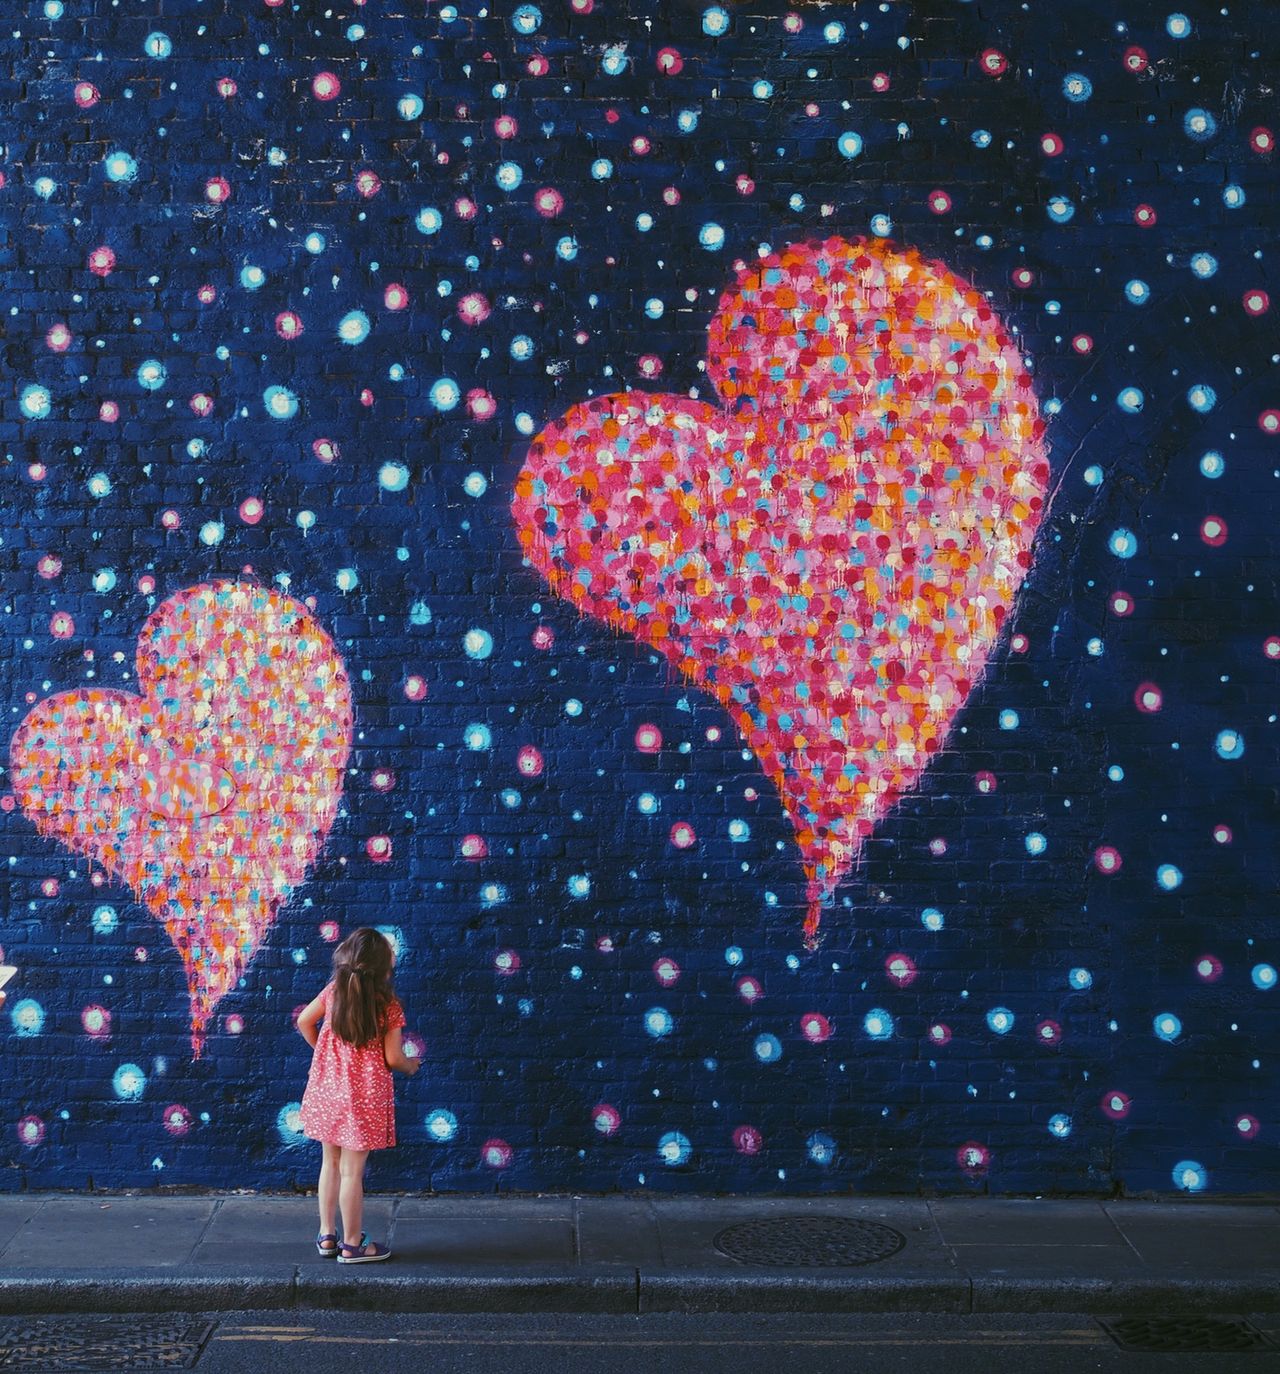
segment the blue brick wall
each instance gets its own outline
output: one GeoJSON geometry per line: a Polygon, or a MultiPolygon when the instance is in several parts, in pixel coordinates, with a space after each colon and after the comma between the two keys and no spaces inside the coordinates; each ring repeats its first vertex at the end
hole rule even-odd
{"type": "Polygon", "coordinates": [[[341,801],[323,849],[218,1007],[195,1059],[186,978],[167,933],[126,884],[37,829],[16,799],[15,758],[0,777],[0,946],[18,969],[3,1012],[0,1111],[4,1187],[309,1185],[317,1163],[293,1116],[309,1062],[290,1015],[324,985],[333,931],[373,922],[399,931],[398,987],[426,1067],[399,1090],[399,1147],[376,1161],[372,1187],[783,1191],[1275,1191],[1278,1089],[1277,492],[1275,271],[1277,37],[1260,6],[1104,5],[669,6],[613,0],[444,5],[244,0],[17,0],[5,15],[0,217],[0,686],[9,736],[52,693],[135,688],[134,648],[147,617],[182,589],[239,578],[308,605],[346,667],[354,717],[341,801]],[[700,364],[716,299],[742,264],[791,242],[881,234],[941,262],[986,293],[1024,351],[1047,424],[1051,497],[1011,624],[919,785],[883,819],[823,916],[819,948],[804,946],[805,883],[790,819],[723,708],[651,650],[573,611],[522,560],[510,500],[533,434],[576,402],[628,387],[712,396],[700,364]],[[369,318],[362,342],[338,336],[351,311],[369,318]],[[640,725],[661,730],[660,751],[635,747],[640,725]]]}

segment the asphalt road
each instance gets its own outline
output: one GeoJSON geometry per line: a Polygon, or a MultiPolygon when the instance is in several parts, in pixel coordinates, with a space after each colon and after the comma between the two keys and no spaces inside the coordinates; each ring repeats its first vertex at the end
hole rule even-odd
{"type": "MultiPolygon", "coordinates": [[[[201,1317],[141,1316],[122,1318],[0,1319],[0,1366],[56,1374],[59,1369],[189,1367],[206,1374],[313,1374],[317,1368],[478,1374],[648,1374],[667,1370],[687,1374],[779,1374],[787,1369],[822,1374],[866,1371],[870,1374],[1021,1374],[1082,1374],[1082,1370],[1137,1374],[1175,1370],[1195,1374],[1280,1374],[1280,1315],[1254,1318],[1254,1324],[1273,1338],[1272,1351],[1246,1354],[1138,1354],[1121,1351],[1093,1317],[1058,1314],[1042,1316],[684,1316],[466,1316],[248,1312],[201,1317]],[[175,1365],[171,1345],[164,1365],[121,1347],[155,1322],[197,1341],[208,1334],[195,1365],[175,1365]],[[121,1364],[62,1363],[57,1343],[87,1330],[103,1337],[105,1354],[114,1347],[121,1364]],[[28,1345],[13,1344],[15,1329],[27,1327],[28,1345]]],[[[167,1338],[156,1331],[158,1352],[167,1338]]]]}

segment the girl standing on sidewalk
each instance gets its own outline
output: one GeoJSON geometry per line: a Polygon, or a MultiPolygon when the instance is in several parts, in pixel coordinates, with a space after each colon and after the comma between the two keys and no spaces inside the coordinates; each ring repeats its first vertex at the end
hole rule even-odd
{"type": "Polygon", "coordinates": [[[390,1258],[390,1248],[371,1242],[362,1230],[363,1178],[369,1151],[395,1145],[394,1103],[391,1069],[414,1075],[420,1063],[404,1054],[401,1035],[406,1019],[391,982],[395,956],[389,941],[377,930],[363,926],[345,939],[334,952],[332,980],[298,1016],[297,1027],[314,1052],[300,1113],[304,1134],[323,1143],[323,1157],[318,1184],[320,1228],[316,1243],[319,1254],[345,1264],[374,1262],[390,1258]],[[335,1225],[337,1211],[341,1211],[344,1239],[339,1247],[335,1225]]]}

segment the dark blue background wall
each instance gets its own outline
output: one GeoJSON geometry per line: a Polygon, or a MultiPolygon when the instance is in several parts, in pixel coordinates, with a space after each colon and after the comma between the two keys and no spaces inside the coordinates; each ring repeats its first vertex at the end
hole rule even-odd
{"type": "Polygon", "coordinates": [[[8,991],[0,1066],[3,1186],[308,1184],[317,1160],[289,1125],[308,1062],[289,1015],[325,982],[324,922],[394,924],[404,936],[399,987],[428,1064],[399,1094],[401,1146],[377,1162],[373,1186],[744,1190],[1274,1190],[1279,1184],[1276,675],[1280,672],[1276,499],[1280,446],[1258,419],[1280,403],[1278,309],[1249,314],[1245,293],[1275,289],[1276,161],[1250,134],[1274,119],[1280,47],[1265,7],[1180,1],[1186,31],[1167,5],[972,3],[727,8],[724,34],[698,4],[460,5],[241,0],[16,0],[4,21],[0,454],[0,690],[11,732],[34,699],[91,682],[124,687],[142,621],[172,591],[247,569],[314,602],[353,679],[356,724],[343,808],[311,881],[284,910],[195,1063],[178,956],[144,909],[5,810],[0,945],[21,972],[8,991]],[[698,389],[707,322],[736,260],[794,239],[872,233],[873,218],[983,288],[1023,340],[1048,417],[1054,493],[1014,624],[921,786],[882,824],[809,954],[799,938],[805,891],[788,820],[716,703],[683,685],[651,654],[572,614],[522,566],[507,503],[532,430],[584,397],[629,385],[698,389]],[[493,395],[492,420],[433,404],[439,378],[493,395]],[[273,420],[262,402],[271,385],[297,394],[297,416],[273,420]],[[358,309],[373,323],[363,344],[339,342],[338,320],[358,309]],[[459,322],[458,301],[478,290],[493,308],[480,325],[459,322]],[[646,721],[664,732],[661,754],[639,754],[633,734],[646,721]],[[919,975],[901,987],[885,971],[890,954],[909,955],[919,975]],[[541,777],[521,776],[516,753],[530,743],[546,756],[541,777]],[[830,1019],[831,1038],[811,1044],[799,1023],[811,1011],[830,1019]],[[111,1036],[84,1034],[87,1005],[110,1011],[111,1036]],[[469,657],[463,637],[478,627],[493,637],[488,657],[469,657]],[[113,182],[103,159],[121,150],[137,173],[113,182]],[[378,483],[388,461],[409,468],[402,492],[378,483]],[[157,391],[135,378],[149,358],[168,369],[157,391]],[[536,212],[541,187],[563,194],[558,218],[536,212]],[[289,308],[306,332],[284,341],[274,320],[289,308]],[[1135,708],[1142,683],[1159,685],[1162,710],[1135,708]],[[697,845],[671,847],[673,821],[693,823],[697,845]],[[394,857],[374,865],[364,846],[389,834],[394,857]],[[337,100],[314,98],[319,72],[340,78],[337,100]],[[466,834],[485,837],[487,860],[460,856],[466,834]],[[645,1029],[655,1006],[674,1020],[661,1039],[645,1029]],[[409,309],[385,309],[390,283],[408,288],[409,309]],[[102,245],[116,254],[109,276],[87,266],[102,245]],[[981,70],[988,48],[1008,56],[1003,76],[981,70]],[[665,955],[681,975],[664,988],[652,968],[665,955]],[[618,1130],[597,1129],[599,1103],[617,1107],[618,1130]],[[489,728],[491,748],[466,747],[470,724],[489,728]],[[726,231],[718,251],[699,243],[707,221],[726,231]],[[427,679],[426,701],[405,698],[409,673],[427,679]],[[836,145],[850,129],[865,141],[852,161],[836,145]],[[1226,524],[1225,543],[1201,538],[1208,516],[1226,524]],[[237,514],[249,496],[266,506],[253,526],[237,514]],[[1101,846],[1119,851],[1120,872],[1099,871],[1101,846]],[[50,634],[57,611],[75,619],[70,639],[50,634]],[[505,161],[524,175],[510,192],[496,180],[505,161]],[[415,226],[422,207],[439,209],[437,233],[415,226]],[[954,202],[940,217],[925,202],[936,187],[954,202]]]}

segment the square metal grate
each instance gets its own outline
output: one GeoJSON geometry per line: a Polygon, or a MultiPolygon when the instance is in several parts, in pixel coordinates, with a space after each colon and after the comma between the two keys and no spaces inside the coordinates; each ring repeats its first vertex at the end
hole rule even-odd
{"type": "Polygon", "coordinates": [[[168,1316],[55,1317],[14,1321],[0,1328],[0,1370],[38,1370],[45,1374],[84,1374],[89,1371],[139,1371],[193,1369],[216,1324],[178,1315],[168,1316]]]}
{"type": "Polygon", "coordinates": [[[1100,1320],[1100,1324],[1123,1350],[1138,1353],[1247,1353],[1255,1351],[1272,1351],[1277,1348],[1267,1335],[1242,1318],[1188,1315],[1160,1317],[1135,1317],[1100,1320]]]}

